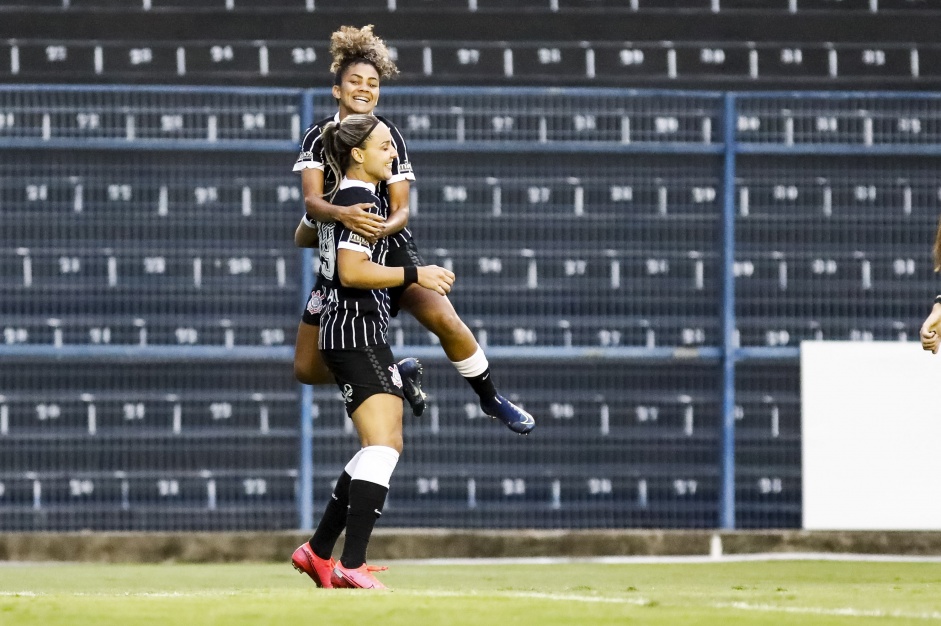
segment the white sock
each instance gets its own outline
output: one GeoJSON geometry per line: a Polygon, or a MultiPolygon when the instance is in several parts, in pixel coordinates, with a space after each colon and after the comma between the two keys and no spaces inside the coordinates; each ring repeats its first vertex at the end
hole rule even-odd
{"type": "Polygon", "coordinates": [[[367,481],[389,488],[391,476],[399,458],[399,454],[395,449],[385,446],[367,446],[360,451],[361,455],[351,476],[353,480],[367,481]]]}
{"type": "Polygon", "coordinates": [[[344,471],[352,477],[355,471],[355,469],[362,455],[366,448],[361,448],[350,460],[345,467],[344,471]]]}
{"type": "Polygon", "coordinates": [[[488,369],[489,365],[488,361],[482,349],[478,346],[477,351],[470,357],[464,360],[452,363],[459,373],[466,378],[472,378],[481,375],[488,369]]]}

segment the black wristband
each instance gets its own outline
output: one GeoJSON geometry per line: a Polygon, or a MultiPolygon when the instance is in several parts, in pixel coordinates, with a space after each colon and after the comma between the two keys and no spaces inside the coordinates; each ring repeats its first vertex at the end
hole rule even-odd
{"type": "Polygon", "coordinates": [[[934,302],[935,303],[941,304],[941,295],[939,295],[935,297],[934,302]]]}
{"type": "Polygon", "coordinates": [[[403,266],[404,272],[404,280],[403,285],[407,285],[418,282],[418,268],[415,266],[403,266]]]}

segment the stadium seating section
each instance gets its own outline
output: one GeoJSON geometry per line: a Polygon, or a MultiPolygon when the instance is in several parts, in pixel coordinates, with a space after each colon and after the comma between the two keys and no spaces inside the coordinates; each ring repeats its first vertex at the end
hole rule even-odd
{"type": "Polygon", "coordinates": [[[798,528],[801,522],[799,341],[807,339],[912,340],[931,294],[930,239],[941,207],[939,97],[903,93],[941,85],[941,50],[932,40],[941,10],[922,0],[522,0],[363,0],[353,9],[338,0],[0,0],[0,176],[0,498],[0,530],[289,529],[300,525],[299,503],[310,497],[299,450],[305,442],[302,413],[313,420],[313,507],[318,512],[341,466],[357,446],[339,394],[331,387],[317,388],[307,407],[290,369],[294,334],[314,260],[290,245],[302,202],[292,165],[301,132],[314,116],[330,110],[328,36],[339,23],[374,23],[396,51],[402,76],[383,90],[381,111],[403,129],[418,177],[411,199],[412,226],[427,261],[453,268],[459,279],[451,300],[488,352],[499,387],[538,417],[532,437],[516,437],[481,413],[472,392],[443,357],[436,339],[407,315],[394,319],[389,336],[399,357],[416,352],[425,362],[429,406],[423,418],[406,418],[406,449],[386,511],[396,527],[707,528],[723,524],[723,349],[735,351],[734,526],[798,528]],[[899,89],[894,95],[747,93],[740,89],[899,89]],[[819,37],[836,19],[857,25],[861,37],[819,37]],[[732,336],[723,327],[727,272],[734,288],[732,336]],[[466,24],[460,37],[429,27],[444,20],[466,24]],[[261,17],[284,26],[278,39],[256,29],[261,17]],[[731,258],[723,242],[727,222],[735,229],[731,258]],[[640,87],[696,88],[691,91],[632,91],[640,87]],[[771,16],[781,27],[756,31],[771,16]]]}
{"type": "Polygon", "coordinates": [[[342,23],[374,23],[395,50],[403,84],[500,84],[730,88],[783,87],[835,88],[880,86],[901,89],[929,89],[941,84],[941,50],[933,35],[941,21],[941,7],[927,0],[531,0],[373,0],[350,3],[338,0],[51,0],[36,2],[0,0],[0,13],[10,17],[0,30],[0,78],[18,82],[168,82],[311,87],[311,77],[329,71],[328,34],[342,23]]]}
{"type": "MultiPolygon", "coordinates": [[[[539,42],[392,42],[401,74],[397,82],[407,84],[451,83],[484,85],[493,83],[590,85],[679,86],[820,87],[858,86],[873,82],[892,88],[926,88],[937,85],[941,76],[941,46],[922,44],[791,43],[737,42],[539,42]]],[[[0,77],[9,82],[195,82],[208,84],[303,85],[312,76],[329,72],[330,61],[326,41],[215,40],[211,41],[120,41],[32,40],[5,41],[0,48],[0,77]]]]}

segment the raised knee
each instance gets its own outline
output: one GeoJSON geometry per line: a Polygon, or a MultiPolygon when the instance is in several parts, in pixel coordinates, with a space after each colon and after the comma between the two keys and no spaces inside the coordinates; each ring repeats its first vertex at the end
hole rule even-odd
{"type": "Polygon", "coordinates": [[[460,317],[452,310],[447,312],[436,312],[433,316],[431,321],[436,335],[455,335],[462,332],[464,324],[460,317]]]}

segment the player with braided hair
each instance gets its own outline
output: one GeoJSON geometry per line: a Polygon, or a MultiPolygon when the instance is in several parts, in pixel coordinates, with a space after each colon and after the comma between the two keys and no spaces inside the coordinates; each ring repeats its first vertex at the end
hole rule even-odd
{"type": "MultiPolygon", "coordinates": [[[[390,130],[397,154],[391,178],[378,184],[377,193],[389,207],[386,215],[377,215],[365,204],[338,206],[325,200],[322,193],[333,185],[332,174],[324,164],[322,129],[329,122],[342,120],[350,114],[372,114],[379,101],[380,82],[398,72],[386,46],[369,25],[361,28],[345,26],[332,33],[330,50],[333,58],[334,85],[332,92],[339,108],[335,114],[311,125],[305,133],[294,169],[301,174],[306,213],[295,231],[295,244],[304,247],[314,246],[318,239],[318,223],[340,224],[371,242],[384,238],[388,240],[389,251],[384,264],[400,267],[425,265],[408,227],[410,181],[415,180],[404,139],[396,126],[388,119],[377,116],[390,130]]],[[[498,393],[492,379],[487,358],[470,330],[461,319],[446,296],[410,285],[390,289],[391,315],[396,315],[400,307],[412,314],[422,325],[437,336],[448,358],[477,394],[484,413],[500,420],[516,433],[527,434],[536,426],[533,417],[498,393]]],[[[320,332],[319,319],[324,293],[319,279],[299,325],[295,350],[295,373],[299,381],[309,384],[324,384],[332,380],[317,347],[320,332]]],[[[424,407],[423,395],[408,383],[416,363],[399,363],[406,385],[404,393],[418,415],[424,407]]],[[[321,251],[330,243],[320,238],[321,251]]]]}

